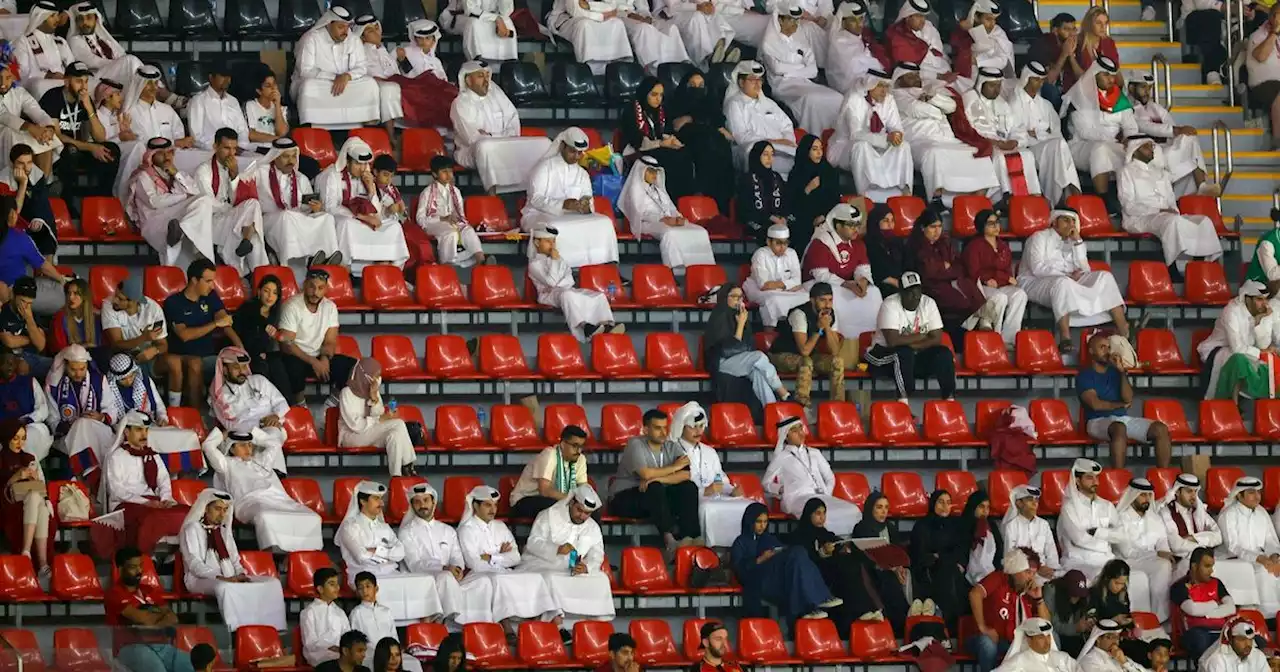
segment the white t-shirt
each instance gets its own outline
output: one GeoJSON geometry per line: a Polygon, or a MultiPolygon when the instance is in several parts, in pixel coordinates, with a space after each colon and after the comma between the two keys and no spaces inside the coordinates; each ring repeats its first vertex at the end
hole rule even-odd
{"type": "Polygon", "coordinates": [[[151,298],[143,296],[139,301],[139,309],[136,314],[131,315],[124,311],[117,311],[110,304],[109,300],[104,302],[101,318],[103,330],[120,328],[122,340],[128,340],[139,337],[143,330],[158,322],[160,326],[160,338],[167,338],[167,327],[165,317],[161,306],[151,298]]]}
{"type": "Polygon", "coordinates": [[[1280,40],[1268,30],[1266,24],[1257,30],[1250,36],[1245,58],[1248,83],[1250,87],[1255,86],[1267,81],[1275,81],[1280,80],[1280,50],[1274,49],[1265,61],[1259,62],[1252,57],[1252,50],[1267,39],[1280,40]]]}
{"type": "Polygon", "coordinates": [[[873,339],[873,345],[888,345],[881,330],[895,330],[902,334],[920,334],[943,329],[943,322],[935,301],[926,295],[922,296],[916,311],[908,311],[902,305],[900,292],[883,300],[877,316],[877,327],[873,339]]]}
{"type": "Polygon", "coordinates": [[[300,293],[286,301],[281,310],[279,329],[296,333],[294,344],[307,355],[314,357],[319,353],[328,329],[339,327],[338,311],[334,302],[327,298],[322,299],[317,310],[313,313],[307,308],[305,296],[300,293]]]}
{"type": "MultiPolygon", "coordinates": [[[[265,108],[257,102],[256,98],[246,102],[244,107],[247,125],[250,130],[272,135],[276,135],[275,120],[275,106],[265,108]]],[[[271,143],[257,143],[244,138],[240,144],[251,149],[261,146],[269,147],[271,143]]],[[[287,118],[287,106],[282,109],[282,114],[287,118]]]]}

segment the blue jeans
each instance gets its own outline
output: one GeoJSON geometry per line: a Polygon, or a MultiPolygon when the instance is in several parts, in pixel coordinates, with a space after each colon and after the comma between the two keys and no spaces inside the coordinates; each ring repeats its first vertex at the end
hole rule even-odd
{"type": "Polygon", "coordinates": [[[976,656],[979,670],[981,672],[989,672],[998,666],[1000,661],[1008,650],[1011,643],[1007,641],[1002,641],[998,644],[994,642],[984,634],[977,634],[969,638],[967,642],[968,649],[976,656]]]}
{"type": "Polygon", "coordinates": [[[189,655],[168,644],[134,644],[123,647],[117,655],[118,661],[132,672],[194,672],[189,655]]]}
{"type": "Polygon", "coordinates": [[[1057,84],[1045,83],[1041,86],[1040,96],[1052,104],[1056,110],[1060,110],[1062,103],[1062,92],[1057,84]]]}

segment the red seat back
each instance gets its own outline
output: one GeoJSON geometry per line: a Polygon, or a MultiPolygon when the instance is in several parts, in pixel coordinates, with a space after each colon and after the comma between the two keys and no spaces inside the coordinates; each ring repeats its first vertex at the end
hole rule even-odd
{"type": "Polygon", "coordinates": [[[612,623],[601,621],[584,620],[575,622],[573,632],[573,650],[574,660],[587,667],[594,668],[609,660],[608,640],[613,631],[612,623]]]}
{"type": "Polygon", "coordinates": [[[206,437],[207,431],[203,425],[203,421],[199,413],[196,409],[189,407],[168,407],[166,410],[170,424],[176,427],[184,429],[189,429],[196,432],[201,442],[206,437]]]}
{"type": "Polygon", "coordinates": [[[708,441],[716,445],[725,447],[755,445],[761,442],[749,409],[745,404],[722,402],[713,404],[710,410],[708,441]]]}
{"type": "Polygon", "coordinates": [[[561,665],[567,663],[569,658],[557,624],[543,621],[525,621],[520,623],[518,630],[517,648],[521,661],[534,667],[561,665]]]}
{"type": "Polygon", "coordinates": [[[293,551],[287,556],[285,581],[287,590],[290,594],[309,599],[316,596],[315,588],[313,583],[315,572],[326,567],[332,568],[333,564],[326,552],[322,551],[293,551]]]}
{"type": "Polygon", "coordinates": [[[660,549],[653,547],[629,547],[623,550],[621,561],[621,578],[624,588],[638,592],[650,592],[656,590],[668,590],[673,588],[674,584],[669,574],[660,549]]]}
{"type": "Polygon", "coordinates": [[[404,643],[406,647],[417,645],[431,649],[438,649],[440,645],[449,634],[447,627],[444,623],[411,623],[406,627],[404,643]]]}
{"type": "Polygon", "coordinates": [[[684,281],[687,301],[696,302],[713,287],[722,286],[728,282],[727,275],[723,267],[717,264],[709,265],[692,265],[686,267],[684,281]]]}
{"type": "Polygon", "coordinates": [[[206,482],[194,479],[172,479],[171,484],[172,495],[176,503],[187,506],[192,506],[195,502],[201,492],[209,486],[206,482]]]}
{"type": "Polygon", "coordinates": [[[437,444],[453,450],[479,449],[485,446],[486,440],[484,430],[480,424],[476,410],[473,406],[446,404],[437,407],[435,417],[435,435],[437,444]]]}
{"type": "Polygon", "coordinates": [[[993,206],[988,198],[984,195],[976,195],[965,194],[956,196],[953,202],[951,236],[956,237],[970,237],[978,235],[975,220],[978,213],[984,210],[991,210],[993,206]]]}
{"type": "Polygon", "coordinates": [[[1049,226],[1050,205],[1047,199],[1039,195],[1014,195],[1010,200],[1009,210],[1010,232],[1016,237],[1027,237],[1049,226]]]}
{"type": "Polygon", "coordinates": [[[476,368],[468,349],[466,340],[461,336],[453,334],[439,334],[430,336],[425,341],[426,363],[426,372],[430,377],[445,379],[476,375],[476,368]]]}
{"type": "Polygon", "coordinates": [[[1128,487],[1128,483],[1133,477],[1132,473],[1126,469],[1104,468],[1098,478],[1098,495],[1103,498],[1113,503],[1118,503],[1120,498],[1128,487]]]}
{"type": "Polygon", "coordinates": [[[975,434],[981,440],[988,440],[1000,421],[1001,416],[1013,403],[1007,400],[988,400],[979,400],[975,407],[975,434]]]}
{"type": "Polygon", "coordinates": [[[1061,510],[1067,489],[1074,486],[1069,470],[1060,469],[1041,471],[1041,488],[1042,494],[1039,501],[1038,514],[1044,516],[1057,515],[1061,510]]]}
{"type": "MultiPolygon", "coordinates": [[[[410,508],[410,489],[418,484],[427,482],[427,478],[416,476],[393,476],[388,487],[386,520],[400,521],[410,508]]],[[[440,505],[438,494],[437,497],[436,506],[440,505]]]]}
{"type": "Polygon", "coordinates": [[[445,264],[425,264],[417,267],[416,276],[417,303],[430,308],[454,308],[467,307],[469,303],[454,266],[445,264]]]}
{"type": "Polygon", "coordinates": [[[1080,437],[1073,423],[1070,411],[1065,402],[1060,399],[1033,399],[1028,406],[1029,416],[1036,428],[1039,439],[1043,441],[1066,440],[1080,437]]]}
{"type": "MultiPolygon", "coordinates": [[[[1146,478],[1152,483],[1154,490],[1154,495],[1157,500],[1164,498],[1171,487],[1173,487],[1177,477],[1181,474],[1181,469],[1174,467],[1149,467],[1146,472],[1146,478]]],[[[1280,491],[1276,494],[1280,495],[1280,491]]]]}
{"type": "Polygon", "coordinates": [[[768,618],[744,618],[739,621],[738,634],[738,651],[740,659],[749,663],[767,664],[771,662],[781,662],[789,658],[788,652],[778,622],[768,618]]]}
{"type": "Polygon", "coordinates": [[[850,646],[852,654],[862,660],[873,660],[891,657],[896,653],[897,643],[891,624],[887,620],[878,622],[866,621],[857,621],[853,623],[850,638],[850,646]]]}
{"type": "Polygon", "coordinates": [[[81,222],[85,236],[94,241],[134,241],[141,240],[141,236],[130,226],[121,202],[114,197],[106,196],[87,196],[82,199],[81,210],[81,222]]]}
{"type": "Polygon", "coordinates": [[[459,521],[466,507],[466,497],[471,490],[478,486],[485,485],[484,481],[480,478],[471,476],[450,476],[445,479],[443,497],[442,513],[438,514],[441,519],[447,522],[459,521]]]}
{"type": "Polygon", "coordinates": [[[608,378],[614,378],[640,375],[643,371],[637,354],[629,336],[625,334],[606,333],[596,335],[591,339],[592,361],[592,370],[608,378]]]}
{"type": "Polygon", "coordinates": [[[584,377],[589,373],[581,350],[581,344],[569,333],[548,333],[539,335],[538,341],[537,362],[538,370],[549,378],[573,378],[584,377]]]}
{"type": "Polygon", "coordinates": [[[248,293],[243,279],[235,267],[220,264],[215,271],[215,291],[229,312],[234,311],[242,305],[248,298],[248,293]]]}
{"type": "Polygon", "coordinates": [[[917,218],[923,214],[926,206],[923,200],[915,196],[894,196],[887,199],[887,204],[894,216],[895,225],[894,236],[905,237],[909,235],[917,218]]]}
{"type": "Polygon", "coordinates": [[[687,662],[678,654],[670,628],[666,621],[661,619],[632,619],[629,625],[629,633],[636,642],[635,655],[636,662],[642,665],[655,665],[687,662]]]}
{"type": "Polygon", "coordinates": [[[374,264],[365,267],[362,272],[362,289],[365,302],[376,308],[386,307],[388,308],[409,306],[414,304],[414,299],[406,284],[403,271],[399,268],[391,265],[374,264]]]}
{"type": "Polygon", "coordinates": [[[858,472],[839,472],[834,474],[835,478],[835,486],[832,494],[836,497],[852,502],[862,508],[870,492],[870,487],[865,474],[858,472]]]}
{"type": "Polygon", "coordinates": [[[1006,371],[1013,368],[1001,334],[993,331],[967,331],[964,337],[965,348],[964,353],[967,367],[979,373],[990,373],[1006,371]]]}
{"type": "Polygon", "coordinates": [[[1027,475],[1021,470],[997,469],[991,471],[988,476],[988,489],[991,500],[990,508],[993,517],[1001,517],[1006,514],[1011,505],[1010,499],[1012,491],[1016,486],[1028,484],[1027,475]]]}
{"type": "Polygon", "coordinates": [[[1205,494],[1206,502],[1211,511],[1219,511],[1226,505],[1227,499],[1237,480],[1245,476],[1243,469],[1236,467],[1211,467],[1206,474],[1205,494]]]}
{"type": "Polygon", "coordinates": [[[926,515],[929,497],[925,490],[919,474],[915,472],[901,472],[889,471],[882,474],[882,491],[890,502],[890,516],[897,518],[920,518],[926,515]]]}
{"type": "Polygon", "coordinates": [[[979,489],[973,472],[948,470],[937,472],[935,476],[935,490],[945,490],[950,494],[953,503],[952,514],[957,516],[962,511],[971,495],[979,489]]]}
{"type": "Polygon", "coordinates": [[[1245,428],[1236,401],[1227,399],[1201,400],[1200,407],[1200,435],[1209,441],[1236,441],[1243,440],[1249,437],[1249,433],[1245,428]]]}
{"type": "Polygon", "coordinates": [[[51,593],[60,600],[67,601],[98,600],[103,599],[103,590],[96,571],[94,557],[80,553],[55,554],[51,559],[51,593]]]}
{"type": "Polygon", "coordinates": [[[119,285],[131,275],[131,271],[124,266],[110,265],[95,265],[89,269],[89,284],[94,306],[101,306],[102,302],[111,294],[115,292],[119,285]]]}
{"type": "Polygon", "coordinates": [[[638,264],[633,267],[632,284],[632,290],[635,301],[643,306],[669,306],[682,303],[682,298],[671,267],[661,264],[638,264]]]}
{"type": "Polygon", "coordinates": [[[925,438],[932,442],[945,443],[972,441],[974,437],[964,413],[963,405],[959,401],[951,400],[930,400],[925,403],[924,412],[924,430],[925,438]]]}
{"type": "MultiPolygon", "coordinates": [[[[430,170],[431,159],[437,156],[446,155],[445,146],[443,137],[437,129],[429,127],[422,128],[410,128],[402,130],[402,154],[400,164],[401,170],[405,171],[425,173],[430,170]]],[[[475,225],[476,221],[471,220],[468,212],[468,221],[475,225]]]]}
{"type": "Polygon", "coordinates": [[[1162,261],[1133,261],[1129,267],[1128,300],[1140,304],[1161,303],[1180,300],[1174,291],[1168,269],[1162,261]]]}
{"type": "Polygon", "coordinates": [[[284,648],[278,633],[273,627],[265,625],[242,625],[235,633],[235,664],[238,669],[248,669],[260,661],[285,656],[284,648]]]}
{"type": "Polygon", "coordinates": [[[670,332],[647,333],[645,343],[645,367],[648,372],[661,377],[672,376],[689,376],[697,372],[685,338],[682,334],[670,332]]]}
{"type": "Polygon", "coordinates": [[[544,439],[549,446],[559,443],[561,433],[566,426],[573,425],[583,429],[587,434],[589,443],[593,441],[592,429],[584,408],[575,404],[549,404],[544,407],[544,417],[543,421],[544,433],[544,439]]]}
{"type": "Polygon", "coordinates": [[[910,407],[901,401],[884,401],[882,402],[873,402],[871,412],[871,437],[874,441],[890,444],[910,443],[920,441],[910,407]]]}
{"type": "Polygon", "coordinates": [[[1224,267],[1221,262],[1197,261],[1188,261],[1184,274],[1185,282],[1185,298],[1193,304],[1202,305],[1224,305],[1233,298],[1225,273],[1224,267]]]}
{"type": "Polygon", "coordinates": [[[350,130],[349,137],[359,138],[367,144],[373,152],[375,156],[384,155],[393,155],[390,138],[385,128],[377,127],[358,127],[350,130]]]}
{"type": "Polygon", "coordinates": [[[1023,330],[1018,333],[1015,340],[1016,364],[1017,368],[1032,372],[1040,372],[1063,369],[1063,363],[1054,335],[1046,330],[1023,330]]]}
{"type": "Polygon", "coordinates": [[[508,334],[488,334],[480,337],[478,350],[479,370],[489,376],[499,378],[509,378],[515,376],[527,376],[532,374],[527,363],[519,340],[516,336],[508,334]]]}
{"type": "Polygon", "coordinates": [[[618,268],[616,264],[597,264],[582,266],[579,270],[578,287],[597,291],[608,296],[612,285],[613,295],[610,302],[624,302],[629,301],[629,294],[622,281],[618,268]]]}
{"type": "Polygon", "coordinates": [[[494,195],[472,195],[464,198],[464,209],[466,220],[474,226],[500,231],[510,228],[510,220],[501,197],[494,195]]]}
{"type": "Polygon", "coordinates": [[[1171,330],[1149,328],[1138,331],[1136,352],[1139,362],[1156,372],[1187,367],[1174,334],[1171,330]]]}
{"type": "Polygon", "coordinates": [[[510,268],[502,265],[483,265],[473,267],[470,284],[470,291],[471,301],[479,306],[487,308],[495,308],[509,306],[523,302],[516,288],[510,268]]]}
{"type": "Polygon", "coordinates": [[[1208,217],[1213,223],[1220,236],[1230,233],[1225,224],[1216,197],[1209,195],[1194,194],[1184,196],[1178,199],[1179,212],[1184,215],[1200,215],[1208,217]]]}
{"type": "Polygon", "coordinates": [[[380,334],[374,336],[371,343],[371,356],[381,364],[383,380],[391,380],[421,376],[422,372],[412,343],[408,336],[380,334]]]}
{"type": "Polygon", "coordinates": [[[530,409],[523,405],[494,405],[491,410],[490,431],[492,440],[498,447],[506,449],[541,449],[544,445],[537,431],[535,420],[530,409]]]}
{"type": "Polygon", "coordinates": [[[186,275],[184,270],[171,266],[147,266],[144,271],[144,294],[159,303],[163,304],[164,300],[173,294],[184,290],[186,286],[186,275]]]}
{"type": "Polygon", "coordinates": [[[1172,440],[1182,440],[1195,439],[1195,434],[1188,423],[1181,401],[1168,399],[1148,399],[1143,402],[1143,418],[1164,423],[1168,427],[1172,440]]]}
{"type": "Polygon", "coordinates": [[[327,168],[337,161],[337,151],[328,130],[314,127],[299,127],[291,130],[290,137],[294,139],[297,144],[301,154],[312,158],[319,162],[322,169],[327,168]]]}
{"type": "Polygon", "coordinates": [[[621,447],[631,438],[641,434],[643,422],[643,411],[637,406],[633,404],[615,404],[611,403],[603,406],[601,410],[601,441],[605,446],[616,447],[621,447]]]}
{"type": "Polygon", "coordinates": [[[1080,235],[1085,238],[1104,236],[1113,234],[1117,231],[1108,214],[1105,203],[1099,196],[1091,194],[1079,194],[1068,197],[1067,202],[1068,206],[1076,210],[1079,216],[1080,235]]]}
{"type": "Polygon", "coordinates": [[[795,633],[795,654],[806,662],[824,662],[843,658],[848,655],[835,624],[829,619],[801,619],[796,622],[795,633]]]}
{"type": "Polygon", "coordinates": [[[817,424],[817,434],[822,441],[834,445],[846,445],[868,441],[856,405],[851,402],[828,401],[820,403],[818,407],[817,424]]]}
{"type": "Polygon", "coordinates": [[[720,214],[715,200],[711,197],[700,195],[687,195],[679,198],[677,206],[680,213],[686,220],[696,224],[714,218],[720,214]]]}
{"type": "Polygon", "coordinates": [[[22,672],[44,672],[46,666],[35,634],[29,630],[12,628],[0,629],[0,638],[6,642],[13,652],[6,651],[1,660],[6,672],[19,670],[16,661],[10,664],[14,652],[21,657],[22,667],[22,672]]]}

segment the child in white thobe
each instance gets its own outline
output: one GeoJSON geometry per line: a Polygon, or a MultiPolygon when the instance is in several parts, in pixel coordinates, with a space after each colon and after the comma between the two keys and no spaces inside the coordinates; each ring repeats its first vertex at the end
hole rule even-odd
{"type": "Polygon", "coordinates": [[[542,574],[559,608],[564,614],[563,626],[568,629],[577,620],[612,620],[615,612],[608,576],[601,569],[605,556],[603,538],[599,526],[591,517],[591,513],[600,508],[602,501],[591,486],[585,484],[574,487],[568,496],[539,513],[535,519],[519,569],[542,574]],[[572,549],[563,549],[566,544],[572,549]]]}
{"type": "MultiPolygon", "coordinates": [[[[589,174],[577,163],[590,145],[586,134],[578,127],[571,127],[560,134],[528,178],[528,200],[522,212],[521,228],[530,233],[541,229],[554,228],[562,235],[558,248],[563,259],[572,268],[596,264],[617,263],[619,259],[616,232],[611,219],[595,212],[592,187],[589,174]],[[572,209],[566,207],[566,202],[572,202],[572,209]]],[[[529,247],[529,257],[536,256],[532,238],[529,247]]]]}
{"type": "Polygon", "coordinates": [[[357,18],[353,30],[357,32],[364,51],[368,75],[377,81],[379,96],[379,119],[389,131],[393,130],[395,121],[404,118],[401,84],[387,79],[401,74],[399,63],[382,43],[382,34],[381,23],[372,15],[363,15],[357,18]]]}
{"type": "Polygon", "coordinates": [[[280,447],[256,445],[249,434],[231,433],[224,442],[221,428],[214,428],[202,444],[206,462],[216,473],[214,486],[226,489],[235,499],[234,513],[239,522],[254,525],[259,548],[288,552],[307,550],[321,550],[323,546],[322,518],[312,510],[291,498],[285,490],[273,466],[283,458],[280,447]]]}
{"type": "Polygon", "coordinates": [[[352,628],[347,615],[335,602],[341,592],[341,583],[337,571],[329,566],[316,571],[312,582],[316,589],[317,598],[301,611],[299,622],[303,649],[302,653],[304,662],[314,667],[326,661],[335,660],[339,657],[338,646],[341,636],[352,628]]]}
{"type": "Polygon", "coordinates": [[[623,330],[622,326],[615,323],[608,296],[596,291],[574,287],[574,280],[569,264],[561,258],[557,244],[559,240],[555,229],[545,228],[534,232],[532,240],[538,255],[531,260],[527,271],[537,293],[538,303],[559,308],[563,313],[571,332],[580,342],[586,342],[598,332],[613,332],[623,330]]]}
{"type": "Polygon", "coordinates": [[[433,157],[431,167],[434,180],[419,196],[415,216],[415,220],[419,226],[436,239],[438,262],[466,268],[485,261],[480,238],[471,224],[466,221],[463,198],[460,191],[454,183],[453,162],[447,157],[433,157]]]}
{"type": "Polygon", "coordinates": [[[493,583],[481,574],[473,573],[463,578],[465,564],[456,530],[445,523],[435,519],[437,497],[435,489],[428,483],[418,483],[409,490],[410,506],[400,524],[398,536],[405,549],[405,567],[409,572],[433,575],[442,606],[442,616],[445,621],[458,626],[476,622],[492,622],[493,583]]]}
{"type": "Polygon", "coordinates": [[[634,164],[618,200],[618,207],[627,219],[634,234],[641,237],[647,236],[658,239],[663,263],[682,274],[687,266],[716,264],[708,232],[701,226],[685,219],[671,199],[666,189],[666,173],[657,160],[649,156],[642,156],[634,164]]]}
{"type": "MultiPolygon", "coordinates": [[[[378,602],[379,587],[376,576],[368,572],[362,572],[356,578],[355,589],[362,602],[351,609],[349,619],[352,629],[362,632],[370,643],[378,642],[387,637],[399,642],[395,621],[390,608],[378,602]]],[[[402,661],[402,669],[411,672],[420,672],[422,668],[420,661],[412,655],[404,655],[402,661]]],[[[367,668],[372,669],[376,646],[368,646],[364,664],[367,668]]]]}
{"type": "Polygon", "coordinates": [[[976,69],[991,68],[1012,74],[1014,55],[1013,45],[1006,33],[996,22],[1000,13],[1000,6],[993,0],[978,0],[971,5],[968,16],[969,28],[968,33],[973,40],[972,51],[976,69]]]}

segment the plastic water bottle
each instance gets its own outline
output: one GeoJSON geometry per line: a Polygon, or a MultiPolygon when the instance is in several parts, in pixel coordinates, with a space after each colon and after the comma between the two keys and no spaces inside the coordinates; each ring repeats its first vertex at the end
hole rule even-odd
{"type": "Polygon", "coordinates": [[[568,555],[568,565],[571,572],[578,563],[579,557],[578,553],[575,549],[570,551],[568,555]]]}
{"type": "Polygon", "coordinates": [[[608,297],[610,302],[612,302],[616,299],[617,293],[617,284],[611,281],[608,285],[607,290],[608,297]]]}
{"type": "Polygon", "coordinates": [[[388,399],[386,404],[387,408],[390,413],[395,413],[398,407],[398,403],[395,398],[388,399]]]}
{"type": "Polygon", "coordinates": [[[714,484],[721,486],[720,490],[713,496],[716,498],[721,498],[723,491],[723,483],[724,479],[723,474],[717,473],[714,479],[714,484]]]}
{"type": "Polygon", "coordinates": [[[487,412],[485,408],[481,406],[477,406],[477,415],[478,421],[482,431],[487,425],[487,412]]]}

